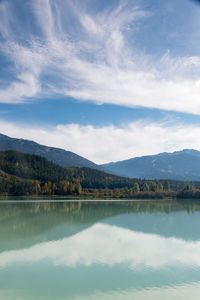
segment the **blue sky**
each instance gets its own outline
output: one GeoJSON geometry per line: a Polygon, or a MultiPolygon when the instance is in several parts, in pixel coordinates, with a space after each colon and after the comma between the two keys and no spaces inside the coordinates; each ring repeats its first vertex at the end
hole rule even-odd
{"type": "Polygon", "coordinates": [[[195,148],[200,150],[200,17],[200,6],[198,1],[182,0],[111,0],[107,1],[91,0],[25,0],[5,0],[0,3],[0,132],[14,137],[31,139],[43,144],[59,147],[75,152],[98,163],[127,159],[136,156],[179,150],[185,148],[195,148]]]}

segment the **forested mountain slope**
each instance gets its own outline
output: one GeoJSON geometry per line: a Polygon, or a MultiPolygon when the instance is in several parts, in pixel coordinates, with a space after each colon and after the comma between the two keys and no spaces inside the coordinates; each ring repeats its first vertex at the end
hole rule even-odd
{"type": "Polygon", "coordinates": [[[59,166],[51,162],[40,156],[21,153],[14,151],[0,151],[0,195],[63,195],[86,196],[106,198],[157,198],[183,196],[200,197],[200,182],[184,182],[164,180],[146,180],[127,178],[109,174],[102,171],[89,168],[68,168],[59,166]]]}

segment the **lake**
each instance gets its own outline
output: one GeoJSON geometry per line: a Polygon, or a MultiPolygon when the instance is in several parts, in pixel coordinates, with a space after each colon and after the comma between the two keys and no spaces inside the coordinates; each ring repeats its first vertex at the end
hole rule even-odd
{"type": "Polygon", "coordinates": [[[63,198],[38,199],[20,202],[18,198],[0,202],[0,299],[6,300],[53,299],[94,300],[130,300],[145,300],[175,299],[179,296],[183,300],[199,299],[200,280],[200,202],[184,201],[89,201],[67,201],[63,198]]]}

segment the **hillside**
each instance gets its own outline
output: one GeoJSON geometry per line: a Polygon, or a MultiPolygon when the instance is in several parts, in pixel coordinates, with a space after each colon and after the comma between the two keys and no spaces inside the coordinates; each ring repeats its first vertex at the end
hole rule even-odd
{"type": "Polygon", "coordinates": [[[45,146],[29,140],[12,138],[2,134],[0,134],[0,151],[12,150],[28,154],[32,154],[41,156],[54,163],[64,167],[85,167],[99,169],[101,168],[94,163],[72,152],[57,148],[45,146]]]}
{"type": "Polygon", "coordinates": [[[200,182],[195,182],[191,183],[163,180],[149,180],[133,179],[109,174],[98,170],[87,168],[64,168],[53,163],[40,156],[21,153],[14,151],[0,151],[0,195],[58,195],[83,196],[97,198],[154,198],[175,197],[179,195],[193,197],[200,197],[200,182]]]}
{"type": "Polygon", "coordinates": [[[200,181],[200,152],[196,150],[189,149],[185,149],[185,150],[173,152],[174,153],[162,153],[157,155],[137,157],[131,159],[102,165],[105,169],[108,172],[122,176],[125,176],[133,178],[154,179],[165,179],[187,181],[200,181]]]}
{"type": "Polygon", "coordinates": [[[53,163],[40,156],[21,153],[14,151],[0,151],[0,194],[22,195],[25,194],[45,194],[50,195],[54,194],[69,195],[79,195],[83,189],[87,190],[88,195],[88,189],[104,189],[127,188],[132,188],[135,180],[108,174],[98,170],[87,168],[64,168],[53,163]]]}

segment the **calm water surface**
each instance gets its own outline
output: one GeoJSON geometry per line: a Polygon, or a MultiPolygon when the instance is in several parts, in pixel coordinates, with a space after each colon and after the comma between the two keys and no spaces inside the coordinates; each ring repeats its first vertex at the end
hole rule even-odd
{"type": "Polygon", "coordinates": [[[153,202],[93,202],[81,201],[55,202],[51,201],[42,202],[0,202],[0,299],[4,300],[55,299],[92,300],[130,300],[144,300],[176,299],[180,296],[182,300],[199,299],[200,289],[200,202],[182,202],[178,203],[161,201],[153,202]]]}

